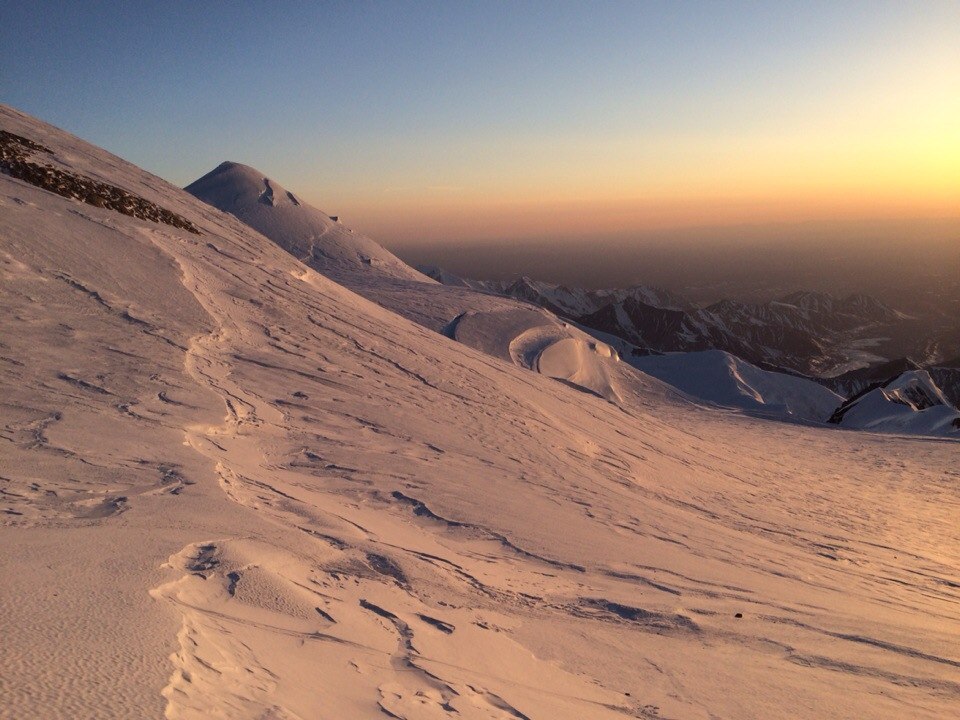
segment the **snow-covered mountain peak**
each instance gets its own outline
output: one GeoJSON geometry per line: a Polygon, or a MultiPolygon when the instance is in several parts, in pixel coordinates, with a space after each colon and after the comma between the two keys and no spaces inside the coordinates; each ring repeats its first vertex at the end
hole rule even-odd
{"type": "Polygon", "coordinates": [[[257,201],[274,207],[286,204],[291,204],[297,206],[301,204],[297,198],[274,180],[264,176],[254,168],[232,161],[225,161],[205,177],[218,180],[218,186],[222,191],[232,193],[234,197],[222,199],[226,202],[238,202],[238,193],[251,194],[256,194],[257,201]]]}
{"type": "Polygon", "coordinates": [[[272,240],[314,269],[339,277],[343,274],[372,273],[422,281],[427,279],[371,239],[342,226],[336,219],[304,202],[277,182],[255,168],[228,160],[184,189],[206,203],[232,215],[272,240]]]}
{"type": "Polygon", "coordinates": [[[789,294],[779,299],[780,303],[791,305],[805,311],[814,313],[829,312],[833,311],[835,303],[835,298],[831,295],[827,293],[814,291],[801,290],[789,294]]]}

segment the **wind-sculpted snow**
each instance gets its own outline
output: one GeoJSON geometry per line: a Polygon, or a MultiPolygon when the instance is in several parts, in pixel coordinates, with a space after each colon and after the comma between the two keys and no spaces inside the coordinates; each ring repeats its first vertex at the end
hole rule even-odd
{"type": "Polygon", "coordinates": [[[610,400],[620,400],[614,388],[604,360],[615,357],[614,351],[608,346],[597,341],[578,338],[564,338],[543,349],[536,358],[536,368],[541,374],[569,382],[575,385],[592,391],[610,400]]]}
{"type": "Polygon", "coordinates": [[[481,312],[470,311],[463,314],[450,326],[450,336],[464,344],[493,356],[573,385],[615,402],[620,402],[613,378],[618,355],[611,347],[562,322],[547,312],[530,308],[511,308],[506,310],[481,312]]]}
{"type": "Polygon", "coordinates": [[[775,424],[679,402],[659,383],[611,360],[617,404],[457,342],[347,291],[236,220],[111,155],[5,107],[0,126],[71,158],[77,171],[138,193],[193,222],[203,235],[149,223],[48,193],[14,178],[0,177],[0,545],[0,717],[336,718],[944,718],[960,704],[960,615],[957,444],[775,424]]]}

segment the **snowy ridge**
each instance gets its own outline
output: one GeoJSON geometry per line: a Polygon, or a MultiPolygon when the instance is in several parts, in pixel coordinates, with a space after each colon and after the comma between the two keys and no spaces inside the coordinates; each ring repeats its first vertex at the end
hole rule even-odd
{"type": "Polygon", "coordinates": [[[960,412],[952,406],[926,370],[912,370],[903,373],[889,381],[867,390],[843,404],[830,418],[831,422],[843,427],[876,431],[960,437],[960,412]]]}
{"type": "Polygon", "coordinates": [[[665,290],[648,286],[638,286],[621,289],[588,290],[581,288],[573,288],[549,283],[524,276],[509,281],[479,280],[463,278],[436,266],[422,265],[417,268],[425,274],[445,285],[465,287],[491,292],[530,302],[567,317],[575,318],[591,314],[608,305],[630,299],[663,308],[678,309],[687,305],[681,298],[665,290]]]}

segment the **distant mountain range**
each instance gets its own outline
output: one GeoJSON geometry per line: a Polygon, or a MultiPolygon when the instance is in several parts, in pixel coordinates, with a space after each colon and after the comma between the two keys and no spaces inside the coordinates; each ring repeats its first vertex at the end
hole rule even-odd
{"type": "MultiPolygon", "coordinates": [[[[921,371],[925,382],[936,390],[929,394],[948,406],[947,415],[960,405],[960,357],[938,362],[938,355],[960,344],[960,333],[945,332],[934,339],[923,336],[921,322],[869,295],[858,293],[840,297],[821,292],[797,291],[766,303],[748,303],[725,299],[701,308],[668,290],[646,286],[605,290],[588,290],[555,285],[525,277],[510,281],[485,281],[461,278],[434,267],[420,266],[420,271],[441,283],[519,299],[540,306],[570,320],[616,347],[631,364],[703,401],[786,417],[833,422],[845,426],[910,431],[911,423],[902,417],[892,422],[880,421],[891,415],[876,408],[868,420],[861,412],[839,412],[856,399],[900,381],[912,386],[921,371]],[[881,355],[888,347],[914,347],[926,363],[905,357],[888,358],[881,355]]],[[[933,431],[943,423],[930,421],[929,414],[917,426],[916,432],[933,431]]],[[[910,406],[913,415],[932,406],[923,402],[910,406]]],[[[900,403],[888,392],[883,403],[900,403]]],[[[896,407],[892,415],[903,415],[896,407]]]]}
{"type": "Polygon", "coordinates": [[[868,295],[853,294],[843,298],[820,292],[799,291],[766,303],[748,303],[725,299],[700,308],[668,290],[644,286],[623,289],[594,291],[557,286],[523,277],[511,282],[465,280],[434,268],[422,266],[419,270],[445,284],[459,284],[532,302],[584,325],[615,335],[641,348],[662,352],[721,349],[759,366],[809,375],[826,376],[886,359],[873,350],[912,318],[868,295]]]}

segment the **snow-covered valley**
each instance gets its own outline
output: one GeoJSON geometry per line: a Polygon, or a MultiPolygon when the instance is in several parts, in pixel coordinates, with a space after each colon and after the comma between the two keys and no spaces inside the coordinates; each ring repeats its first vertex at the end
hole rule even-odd
{"type": "MultiPolygon", "coordinates": [[[[526,302],[435,283],[318,212],[315,228],[281,248],[268,214],[242,221],[91,145],[7,107],[0,107],[0,128],[48,148],[29,155],[61,171],[118,188],[189,223],[181,227],[60,195],[0,174],[0,631],[0,717],[341,718],[945,718],[960,710],[960,458],[957,441],[772,422],[734,410],[701,406],[619,358],[616,349],[526,302]]],[[[300,201],[274,183],[258,190],[252,201],[270,209],[300,201]]]]}

